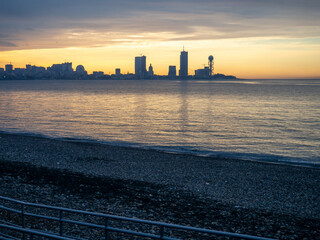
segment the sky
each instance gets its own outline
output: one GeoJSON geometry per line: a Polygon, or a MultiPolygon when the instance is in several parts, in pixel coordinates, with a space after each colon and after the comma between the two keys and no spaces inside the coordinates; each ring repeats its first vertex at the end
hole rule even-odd
{"type": "Polygon", "coordinates": [[[179,56],[183,46],[189,54],[189,74],[194,74],[194,70],[207,65],[209,54],[215,57],[215,72],[245,78],[320,78],[320,0],[167,0],[120,0],[116,1],[104,0],[0,0],[0,68],[10,62],[16,67],[23,67],[27,64],[48,67],[55,63],[72,62],[74,68],[81,63],[89,73],[95,71],[103,71],[107,74],[114,73],[115,68],[121,68],[121,73],[134,72],[134,57],[142,55],[147,56],[147,64],[152,64],[156,74],[164,75],[168,74],[168,65],[176,65],[179,70],[179,56]]]}

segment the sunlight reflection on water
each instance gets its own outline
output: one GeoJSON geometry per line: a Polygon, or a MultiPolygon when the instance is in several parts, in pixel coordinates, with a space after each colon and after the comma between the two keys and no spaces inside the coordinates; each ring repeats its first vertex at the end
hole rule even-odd
{"type": "Polygon", "coordinates": [[[267,80],[223,81],[214,82],[202,81],[135,81],[0,81],[0,131],[42,134],[50,137],[87,139],[132,144],[139,144],[143,146],[163,147],[201,153],[243,156],[247,158],[285,157],[294,161],[298,160],[320,162],[320,128],[319,124],[320,80],[267,80]]]}

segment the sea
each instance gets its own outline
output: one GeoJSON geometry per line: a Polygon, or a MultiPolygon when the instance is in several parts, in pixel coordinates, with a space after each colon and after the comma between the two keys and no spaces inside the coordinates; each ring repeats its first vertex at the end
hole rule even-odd
{"type": "Polygon", "coordinates": [[[312,167],[320,167],[320,80],[312,79],[285,80],[276,79],[272,80],[226,80],[222,81],[190,80],[185,81],[165,80],[12,80],[0,81],[0,132],[44,137],[70,141],[95,142],[112,145],[133,147],[175,153],[179,153],[230,159],[267,162],[278,164],[291,164],[312,167]]]}

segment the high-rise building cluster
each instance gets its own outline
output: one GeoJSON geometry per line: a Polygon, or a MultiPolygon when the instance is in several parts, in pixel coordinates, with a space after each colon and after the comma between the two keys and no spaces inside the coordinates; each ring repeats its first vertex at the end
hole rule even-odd
{"type": "MultiPolygon", "coordinates": [[[[148,72],[146,69],[146,56],[137,56],[139,57],[135,57],[135,77],[138,79],[149,79],[154,77],[154,74],[152,65],[150,63],[149,70],[148,72]]],[[[183,79],[187,79],[188,77],[188,52],[183,50],[180,55],[180,63],[179,78],[183,79]]],[[[169,70],[167,78],[172,79],[176,79],[177,77],[176,70],[176,66],[169,66],[169,70]]]]}
{"type": "Polygon", "coordinates": [[[138,79],[143,79],[152,78],[154,75],[153,68],[151,64],[150,65],[148,70],[147,72],[146,65],[146,56],[137,56],[139,57],[135,57],[135,77],[138,79]]]}
{"type": "Polygon", "coordinates": [[[75,71],[73,70],[71,61],[59,64],[54,64],[48,68],[27,64],[25,68],[13,68],[12,63],[5,65],[5,68],[0,68],[0,80],[21,79],[129,79],[200,79],[227,78],[236,78],[232,76],[225,76],[222,74],[214,74],[214,58],[211,54],[208,59],[208,65],[201,69],[195,70],[195,75],[189,75],[188,62],[188,52],[183,49],[180,53],[180,67],[178,76],[176,66],[170,65],[168,71],[168,75],[162,76],[154,74],[154,70],[152,64],[150,64],[147,71],[147,60],[146,56],[139,56],[135,57],[135,70],[134,74],[130,73],[122,74],[120,68],[116,68],[114,74],[108,75],[101,71],[95,71],[91,74],[88,74],[83,65],[78,65],[75,71]]]}
{"type": "MultiPolygon", "coordinates": [[[[195,70],[195,75],[191,77],[188,73],[188,52],[183,49],[180,54],[180,64],[179,75],[177,76],[176,66],[169,65],[168,75],[166,77],[169,79],[178,79],[201,78],[205,79],[212,78],[213,74],[213,56],[209,56],[208,61],[209,59],[208,65],[202,69],[199,69],[195,70]]],[[[135,75],[136,79],[149,79],[153,77],[154,77],[153,69],[151,64],[150,63],[149,71],[146,70],[146,56],[138,56],[140,57],[135,57],[135,75]]]]}

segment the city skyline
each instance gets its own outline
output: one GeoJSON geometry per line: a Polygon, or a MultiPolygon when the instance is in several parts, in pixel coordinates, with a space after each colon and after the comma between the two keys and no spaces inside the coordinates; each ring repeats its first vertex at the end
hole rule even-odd
{"type": "Polygon", "coordinates": [[[134,73],[126,72],[128,73],[121,73],[121,68],[115,68],[113,73],[106,74],[102,71],[93,71],[92,74],[88,74],[88,73],[83,65],[77,65],[74,71],[72,66],[72,62],[56,63],[51,66],[46,67],[27,64],[26,63],[25,68],[19,68],[15,67],[10,63],[6,64],[4,68],[0,67],[0,80],[15,80],[24,79],[28,80],[35,79],[66,79],[79,80],[96,79],[107,80],[112,79],[116,80],[145,79],[159,79],[164,80],[169,79],[173,80],[178,79],[182,80],[193,79],[206,79],[210,80],[219,79],[236,79],[236,77],[232,75],[225,75],[221,73],[214,74],[214,58],[211,54],[208,58],[208,65],[195,70],[193,74],[188,72],[188,53],[183,46],[183,51],[180,52],[180,66],[179,73],[177,75],[176,66],[168,65],[168,74],[163,75],[155,73],[151,62],[147,71],[147,57],[143,55],[134,57],[134,73]]]}
{"type": "Polygon", "coordinates": [[[217,59],[216,71],[237,76],[241,78],[313,78],[320,77],[320,33],[319,29],[320,21],[320,4],[317,0],[297,1],[283,0],[259,1],[247,0],[241,1],[229,0],[221,2],[217,0],[185,1],[179,0],[156,2],[142,0],[134,1],[78,1],[70,0],[61,2],[32,0],[28,2],[17,0],[4,3],[0,11],[0,67],[11,62],[17,67],[23,67],[26,63],[39,66],[49,66],[56,62],[72,62],[76,65],[83,64],[89,73],[99,69],[109,74],[119,67],[124,72],[134,72],[134,66],[131,59],[142,54],[147,56],[152,63],[156,74],[167,75],[168,65],[179,66],[179,57],[175,54],[184,45],[189,53],[188,72],[192,72],[202,67],[209,53],[217,59]]]}
{"type": "MultiPolygon", "coordinates": [[[[164,76],[173,76],[172,73],[173,73],[171,68],[177,66],[169,65],[167,66],[168,70],[167,74],[158,74],[154,73],[153,67],[150,62],[149,70],[147,70],[147,65],[146,56],[141,54],[140,56],[135,56],[134,67],[134,73],[127,71],[126,74],[132,74],[136,75],[140,79],[144,79],[151,76],[155,75],[164,76]]],[[[174,74],[175,77],[180,77],[181,79],[185,79],[189,76],[197,75],[198,70],[203,70],[203,68],[199,68],[194,70],[194,74],[190,72],[190,68],[189,70],[188,65],[189,59],[188,54],[183,45],[183,49],[180,53],[180,63],[179,61],[180,68],[178,74],[174,74]]],[[[2,69],[0,64],[0,73],[5,70],[6,73],[10,73],[14,70],[12,62],[6,64],[2,69]],[[6,71],[8,66],[12,71],[6,71]]],[[[55,65],[59,65],[68,64],[66,68],[73,69],[66,60],[64,64],[59,64],[53,63],[51,67],[48,65],[47,69],[43,66],[39,67],[46,70],[50,70],[58,66],[55,65]]],[[[22,66],[15,67],[18,71],[23,69],[27,70],[31,70],[31,67],[40,68],[34,64],[27,63],[29,64],[23,64],[27,67],[25,68],[22,66]]],[[[114,75],[119,76],[125,73],[121,74],[121,67],[116,67],[114,75]]],[[[113,75],[112,71],[108,70],[105,74],[113,75]]],[[[98,70],[97,69],[90,71],[93,75],[98,70]]],[[[82,64],[78,64],[77,68],[79,67],[84,68],[82,64]]],[[[211,76],[212,71],[204,75],[211,76]]],[[[203,63],[202,66],[206,66],[203,63]]],[[[210,68],[208,66],[204,68],[210,68]]],[[[99,70],[99,72],[105,72],[99,70]]]]}

